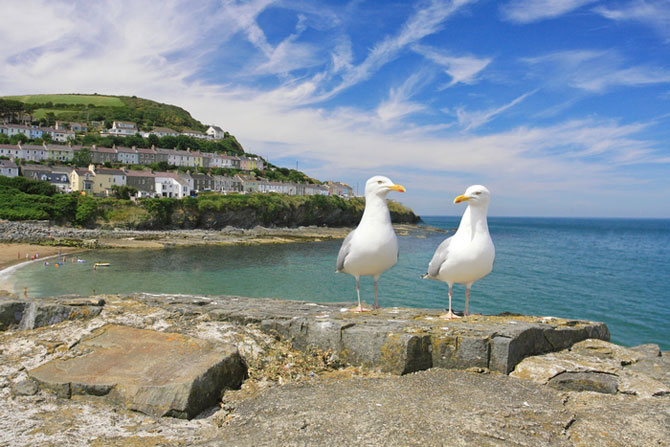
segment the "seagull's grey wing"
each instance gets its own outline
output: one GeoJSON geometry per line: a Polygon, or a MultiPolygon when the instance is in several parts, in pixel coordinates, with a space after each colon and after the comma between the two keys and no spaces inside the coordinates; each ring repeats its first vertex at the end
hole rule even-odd
{"type": "Polygon", "coordinates": [[[443,263],[447,260],[449,252],[449,247],[452,237],[449,237],[440,244],[436,250],[432,259],[429,264],[428,271],[428,276],[432,277],[436,277],[439,273],[441,267],[443,263]]]}
{"type": "Polygon", "coordinates": [[[339,252],[337,260],[337,264],[336,271],[341,272],[344,267],[345,260],[351,249],[351,244],[355,230],[350,232],[344,240],[339,252]]]}

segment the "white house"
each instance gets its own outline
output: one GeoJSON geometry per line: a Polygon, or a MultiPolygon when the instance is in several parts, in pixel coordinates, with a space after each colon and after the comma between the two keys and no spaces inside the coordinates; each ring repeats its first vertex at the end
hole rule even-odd
{"type": "Polygon", "coordinates": [[[138,152],[135,148],[121,147],[115,147],[116,151],[117,161],[121,163],[128,164],[139,164],[139,157],[138,152]]]}
{"type": "Polygon", "coordinates": [[[210,137],[206,134],[202,132],[195,130],[190,129],[186,129],[181,132],[181,136],[182,135],[196,138],[205,139],[210,137]]]}
{"type": "Polygon", "coordinates": [[[176,137],[180,134],[176,131],[170,128],[161,127],[157,127],[147,132],[142,132],[141,135],[146,138],[153,134],[160,138],[167,136],[172,136],[176,137]]]}
{"type": "Polygon", "coordinates": [[[19,169],[17,165],[12,161],[8,160],[0,159],[0,175],[10,177],[15,177],[19,175],[19,169]]]}
{"type": "Polygon", "coordinates": [[[12,158],[20,158],[20,156],[21,150],[19,145],[14,145],[0,144],[0,156],[12,158]]]}
{"type": "Polygon", "coordinates": [[[138,132],[136,125],[132,122],[118,121],[114,121],[111,128],[107,130],[107,134],[115,136],[123,136],[134,135],[138,132]]]}
{"type": "Polygon", "coordinates": [[[209,126],[205,133],[211,137],[216,140],[225,138],[225,133],[220,127],[216,126],[209,126]]]}
{"type": "Polygon", "coordinates": [[[19,143],[20,154],[19,157],[24,160],[35,161],[39,161],[48,160],[49,156],[46,146],[42,145],[31,145],[23,144],[19,143]]]}
{"type": "Polygon", "coordinates": [[[191,188],[187,179],[176,173],[162,172],[155,172],[155,191],[158,196],[163,197],[183,198],[189,196],[191,192],[191,188]]]}

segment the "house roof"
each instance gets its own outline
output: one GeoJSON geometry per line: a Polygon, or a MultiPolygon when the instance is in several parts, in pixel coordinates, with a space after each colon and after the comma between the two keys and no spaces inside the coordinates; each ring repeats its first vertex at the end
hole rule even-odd
{"type": "Polygon", "coordinates": [[[73,151],[73,149],[71,146],[63,145],[47,145],[47,150],[54,151],[73,151]]]}
{"type": "Polygon", "coordinates": [[[116,147],[117,152],[132,153],[137,153],[136,149],[127,147],[116,147]]]}
{"type": "Polygon", "coordinates": [[[118,169],[102,168],[95,168],[95,174],[102,175],[126,175],[126,173],[122,170],[118,169]]]}
{"type": "Polygon", "coordinates": [[[116,153],[116,149],[115,148],[99,147],[95,146],[97,147],[92,147],[91,150],[92,152],[107,153],[116,153]]]}
{"type": "Polygon", "coordinates": [[[7,168],[18,168],[18,166],[12,161],[8,160],[0,159],[0,167],[7,168]]]}
{"type": "Polygon", "coordinates": [[[140,170],[142,171],[136,170],[126,170],[128,171],[124,171],[128,177],[152,177],[152,178],[156,177],[156,174],[150,171],[140,170]]]}
{"type": "Polygon", "coordinates": [[[11,149],[16,150],[20,149],[19,145],[18,145],[0,144],[0,148],[7,149],[11,149]]]}
{"type": "Polygon", "coordinates": [[[47,150],[41,145],[36,145],[22,144],[17,145],[22,149],[25,150],[47,150]]]}
{"type": "Polygon", "coordinates": [[[225,132],[218,126],[213,126],[213,125],[208,128],[210,128],[217,132],[225,132]]]}
{"type": "Polygon", "coordinates": [[[146,153],[155,154],[157,153],[155,149],[147,148],[138,148],[135,150],[139,153],[146,153]]]}
{"type": "Polygon", "coordinates": [[[180,133],[170,128],[162,127],[155,127],[157,128],[153,128],[149,133],[154,133],[158,132],[163,133],[172,133],[176,134],[180,133]]]}

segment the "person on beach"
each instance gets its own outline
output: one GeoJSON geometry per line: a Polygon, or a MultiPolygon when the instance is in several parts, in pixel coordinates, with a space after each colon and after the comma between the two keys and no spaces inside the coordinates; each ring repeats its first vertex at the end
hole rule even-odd
{"type": "Polygon", "coordinates": [[[28,297],[27,292],[27,287],[24,287],[23,294],[24,298],[27,298],[28,297]]]}

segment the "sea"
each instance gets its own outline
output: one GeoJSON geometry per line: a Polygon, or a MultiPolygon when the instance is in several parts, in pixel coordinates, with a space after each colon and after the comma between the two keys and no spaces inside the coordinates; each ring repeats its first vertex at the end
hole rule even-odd
{"type": "MultiPolygon", "coordinates": [[[[473,285],[469,306],[472,313],[495,314],[503,312],[602,321],[608,325],[613,342],[627,346],[656,342],[664,350],[670,350],[670,219],[618,219],[489,217],[489,229],[497,250],[493,272],[473,285]]],[[[328,241],[250,246],[215,246],[157,249],[92,250],[76,254],[83,262],[56,264],[32,263],[16,270],[10,278],[16,291],[27,288],[29,296],[80,295],[144,292],[158,294],[234,295],[325,302],[354,302],[356,298],[354,277],[334,272],[341,240],[328,241]],[[92,269],[95,262],[108,262],[110,267],[92,269]]],[[[426,216],[421,225],[399,234],[400,257],[397,265],[382,275],[379,281],[379,300],[381,307],[402,306],[421,308],[445,308],[448,304],[446,283],[420,279],[440,241],[454,233],[461,217],[426,216]]],[[[373,280],[362,277],[362,301],[373,303],[373,280]]],[[[463,310],[465,286],[455,285],[453,308],[463,310]]]]}

